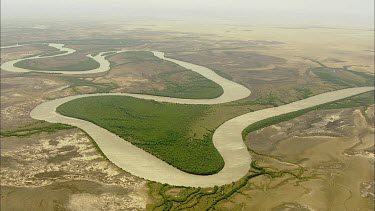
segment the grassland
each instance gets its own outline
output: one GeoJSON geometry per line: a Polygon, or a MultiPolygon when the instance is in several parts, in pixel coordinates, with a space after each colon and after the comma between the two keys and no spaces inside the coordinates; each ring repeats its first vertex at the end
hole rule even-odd
{"type": "Polygon", "coordinates": [[[195,174],[206,175],[215,173],[221,170],[224,165],[224,161],[213,145],[212,140],[213,131],[207,131],[203,138],[197,138],[191,129],[195,123],[201,119],[210,110],[209,106],[201,105],[183,105],[162,103],[131,98],[129,97],[105,96],[103,97],[96,97],[82,98],[65,103],[57,108],[57,112],[64,115],[89,121],[106,129],[118,135],[124,139],[154,155],[183,171],[195,174]]]}

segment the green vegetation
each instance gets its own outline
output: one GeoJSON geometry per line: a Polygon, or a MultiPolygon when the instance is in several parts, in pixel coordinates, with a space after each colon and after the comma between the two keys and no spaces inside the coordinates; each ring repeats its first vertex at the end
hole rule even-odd
{"type": "MultiPolygon", "coordinates": [[[[59,67],[53,70],[62,71],[84,71],[98,68],[100,65],[98,62],[90,58],[88,58],[78,62],[77,63],[59,67]]],[[[14,64],[14,66],[21,68],[35,70],[41,70],[49,71],[49,69],[40,69],[35,67],[35,63],[39,62],[37,61],[39,60],[24,60],[14,64]]],[[[57,52],[55,53],[50,53],[53,54],[57,54],[57,52]]]]}
{"type": "MultiPolygon", "coordinates": [[[[161,81],[166,87],[158,91],[157,89],[151,90],[144,90],[137,93],[154,95],[190,99],[207,99],[214,98],[218,97],[224,93],[222,87],[217,84],[190,70],[188,70],[172,62],[166,61],[158,58],[154,56],[152,52],[140,51],[130,51],[119,54],[126,59],[126,62],[119,64],[112,65],[114,66],[133,63],[134,64],[141,64],[146,62],[150,62],[155,65],[154,69],[157,69],[158,64],[162,68],[164,66],[168,66],[169,71],[164,71],[152,78],[157,81],[161,81]]],[[[107,57],[109,58],[113,56],[112,55],[107,57]]]]}
{"type": "MultiPolygon", "coordinates": [[[[147,62],[151,62],[154,64],[158,64],[154,66],[155,70],[159,64],[162,69],[164,66],[168,66],[169,71],[164,71],[153,77],[154,80],[162,82],[165,87],[161,90],[153,89],[155,90],[144,90],[135,93],[181,98],[196,99],[205,99],[216,98],[223,94],[223,88],[217,84],[190,70],[185,69],[178,65],[171,62],[160,59],[154,56],[152,52],[142,51],[130,51],[119,54],[126,59],[126,62],[117,64],[112,61],[111,66],[113,67],[126,64],[135,63],[142,64],[147,62]]],[[[61,77],[70,83],[72,87],[85,86],[94,87],[96,92],[108,92],[118,87],[118,85],[113,83],[96,83],[81,79],[76,79],[73,77],[61,77]]],[[[81,71],[93,69],[99,67],[99,63],[91,59],[84,59],[84,60],[75,64],[63,66],[55,69],[57,70],[66,71],[81,71]]],[[[36,70],[35,65],[33,65],[39,61],[29,60],[23,60],[14,65],[21,68],[33,69],[36,70]]],[[[107,55],[107,59],[117,55],[111,52],[106,54],[107,55]]],[[[75,93],[80,93],[76,88],[75,93]]]]}
{"type": "Polygon", "coordinates": [[[374,99],[375,93],[374,91],[370,91],[370,92],[365,93],[354,96],[329,103],[318,106],[318,109],[331,109],[348,108],[361,107],[359,106],[367,107],[374,104],[374,99]]]}
{"type": "Polygon", "coordinates": [[[102,56],[105,56],[107,58],[113,55],[116,55],[118,53],[114,52],[105,52],[107,53],[103,53],[102,56]]]}
{"type": "Polygon", "coordinates": [[[239,106],[253,105],[270,106],[276,107],[278,106],[286,103],[271,92],[270,92],[266,95],[261,97],[254,100],[250,100],[243,102],[238,102],[234,105],[239,106]]]}
{"type": "MultiPolygon", "coordinates": [[[[121,64],[135,63],[154,62],[159,63],[163,63],[168,62],[157,57],[155,57],[153,53],[148,51],[127,51],[122,53],[110,55],[109,54],[107,58],[110,58],[117,55],[121,56],[126,59],[126,62],[121,64]]],[[[173,65],[177,66],[176,64],[172,63],[173,65]]]]}
{"type": "Polygon", "coordinates": [[[374,104],[374,91],[366,93],[333,102],[332,102],[301,110],[265,119],[250,125],[242,131],[242,136],[244,140],[248,134],[254,131],[273,125],[293,119],[306,113],[315,110],[328,109],[349,108],[363,106],[369,106],[374,104]]]}
{"type": "MultiPolygon", "coordinates": [[[[355,71],[348,69],[348,67],[340,68],[331,68],[324,65],[324,66],[313,69],[312,72],[316,75],[320,77],[323,81],[336,85],[340,87],[347,87],[368,86],[373,86],[374,84],[374,76],[368,74],[355,71]]],[[[324,64],[318,63],[322,65],[324,64]]]]}
{"type": "Polygon", "coordinates": [[[46,126],[32,127],[27,127],[11,131],[8,131],[0,132],[0,136],[3,137],[28,137],[32,135],[39,134],[43,132],[49,133],[53,133],[60,130],[64,130],[76,128],[73,126],[57,123],[55,124],[51,124],[46,126]]]}
{"type": "Polygon", "coordinates": [[[271,168],[259,166],[256,161],[252,161],[250,170],[247,175],[238,181],[230,184],[218,187],[218,186],[210,188],[189,188],[172,186],[165,184],[160,184],[155,182],[151,182],[148,184],[151,196],[158,199],[154,205],[149,204],[147,207],[148,210],[172,210],[176,211],[181,210],[215,210],[220,202],[224,202],[232,199],[230,198],[236,194],[241,194],[242,189],[252,184],[248,182],[252,179],[263,175],[272,178],[285,177],[286,180],[304,181],[309,179],[309,177],[304,177],[303,175],[305,171],[301,168],[293,170],[271,170],[271,168]],[[287,174],[290,178],[286,178],[287,174]]]}
{"type": "Polygon", "coordinates": [[[53,56],[58,55],[63,53],[65,52],[57,51],[53,51],[45,53],[38,55],[42,57],[49,56],[53,56]]]}
{"type": "Polygon", "coordinates": [[[215,73],[222,77],[232,81],[233,79],[233,77],[229,74],[223,71],[216,69],[212,69],[215,73]]]}
{"type": "Polygon", "coordinates": [[[86,59],[77,63],[60,67],[59,66],[58,70],[69,71],[82,71],[95,69],[100,67],[100,64],[96,61],[90,58],[91,59],[86,59]]]}
{"type": "Polygon", "coordinates": [[[313,93],[308,87],[304,87],[303,86],[295,88],[295,90],[302,94],[302,99],[310,97],[314,94],[313,93]]]}
{"type": "Polygon", "coordinates": [[[342,88],[345,87],[370,86],[374,86],[374,76],[361,72],[354,71],[349,69],[350,66],[345,66],[342,68],[337,68],[329,67],[322,63],[316,60],[308,58],[303,58],[314,62],[320,66],[311,70],[316,75],[320,77],[323,81],[336,85],[342,88]]]}
{"type": "Polygon", "coordinates": [[[224,161],[213,145],[212,140],[213,131],[209,131],[200,139],[196,138],[191,129],[195,123],[201,119],[209,110],[210,107],[205,105],[184,105],[164,103],[119,96],[102,96],[98,97],[90,97],[78,99],[68,102],[58,107],[56,111],[64,115],[85,120],[100,126],[118,135],[124,139],[139,147],[183,171],[195,174],[207,175],[215,173],[221,170],[224,165],[224,161]]]}
{"type": "Polygon", "coordinates": [[[114,83],[97,83],[87,80],[83,78],[79,78],[72,76],[61,76],[59,78],[69,83],[70,87],[72,87],[74,92],[78,94],[82,94],[81,93],[78,89],[78,87],[87,86],[85,87],[90,87],[94,88],[94,92],[93,90],[92,93],[96,92],[97,93],[105,93],[109,92],[114,89],[118,88],[118,85],[114,83]]]}
{"type": "Polygon", "coordinates": [[[166,88],[162,90],[153,90],[144,92],[142,93],[160,96],[166,96],[179,98],[190,99],[207,99],[219,97],[223,94],[223,90],[221,86],[201,76],[196,73],[194,73],[188,76],[188,79],[184,79],[187,81],[180,82],[174,81],[168,78],[174,75],[170,75],[167,71],[167,73],[160,74],[160,75],[166,85],[166,88]]]}

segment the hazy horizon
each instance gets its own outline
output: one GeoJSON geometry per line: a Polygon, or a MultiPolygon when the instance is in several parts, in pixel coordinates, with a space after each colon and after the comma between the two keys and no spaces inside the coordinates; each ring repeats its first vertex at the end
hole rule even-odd
{"type": "Polygon", "coordinates": [[[333,0],[327,1],[319,0],[286,0],[282,1],[276,0],[250,1],[243,0],[223,1],[206,0],[203,5],[202,1],[194,0],[187,1],[187,0],[176,1],[168,0],[137,0],[109,0],[105,1],[93,0],[58,0],[54,1],[46,0],[2,0],[1,5],[1,16],[3,20],[16,19],[48,19],[71,18],[102,19],[128,17],[169,18],[190,18],[213,19],[239,19],[248,20],[253,23],[271,23],[298,24],[353,25],[373,27],[374,9],[374,0],[333,0]]]}

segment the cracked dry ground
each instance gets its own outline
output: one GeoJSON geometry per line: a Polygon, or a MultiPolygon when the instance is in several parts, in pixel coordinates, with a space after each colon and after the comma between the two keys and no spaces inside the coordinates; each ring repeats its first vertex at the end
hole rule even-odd
{"type": "Polygon", "coordinates": [[[41,135],[24,138],[9,138],[2,140],[1,175],[2,208],[9,210],[120,210],[126,209],[135,210],[143,210],[146,202],[145,195],[145,182],[119,169],[104,158],[90,140],[77,128],[64,131],[60,131],[52,135],[41,135]]]}
{"type": "MultiPolygon", "coordinates": [[[[267,205],[262,205],[263,208],[272,208],[279,210],[302,210],[374,210],[374,106],[367,107],[313,111],[292,120],[272,126],[250,134],[247,138],[246,143],[254,152],[267,156],[254,155],[254,159],[259,159],[265,166],[270,160],[277,161],[285,161],[278,164],[278,168],[289,163],[289,166],[296,165],[304,169],[303,176],[307,179],[298,181],[281,183],[277,186],[272,182],[265,182],[258,187],[266,189],[263,193],[268,195],[267,199],[262,201],[267,205]]],[[[261,199],[258,195],[254,200],[261,199]]]]}
{"type": "MultiPolygon", "coordinates": [[[[141,210],[145,210],[147,199],[147,191],[144,180],[137,178],[118,168],[103,157],[94,144],[85,134],[78,129],[67,129],[49,133],[38,133],[21,137],[1,137],[1,210],[141,210]]],[[[70,89],[61,90],[66,84],[49,76],[33,76],[25,77],[2,72],[1,107],[1,132],[25,128],[47,127],[51,124],[33,120],[29,115],[30,111],[38,104],[46,100],[66,96],[72,94],[70,89]]]]}

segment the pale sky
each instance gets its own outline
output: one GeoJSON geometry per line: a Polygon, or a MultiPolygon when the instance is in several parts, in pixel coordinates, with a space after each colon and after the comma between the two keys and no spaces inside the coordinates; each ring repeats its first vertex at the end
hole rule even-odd
{"type": "Polygon", "coordinates": [[[373,25],[374,11],[374,0],[1,0],[1,14],[2,18],[48,18],[94,16],[103,18],[117,16],[177,17],[186,17],[190,16],[194,17],[221,18],[247,18],[250,20],[277,20],[295,22],[307,21],[314,22],[328,22],[357,23],[373,25]]]}

